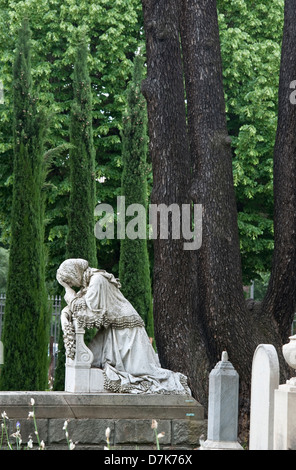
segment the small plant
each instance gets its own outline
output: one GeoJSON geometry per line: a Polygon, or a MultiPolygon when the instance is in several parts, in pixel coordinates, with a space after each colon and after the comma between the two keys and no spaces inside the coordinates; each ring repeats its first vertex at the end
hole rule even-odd
{"type": "MultiPolygon", "coordinates": [[[[29,435],[29,439],[27,443],[27,446],[21,447],[22,442],[22,438],[20,430],[21,425],[19,421],[17,421],[16,426],[16,432],[15,432],[9,436],[7,422],[9,419],[5,411],[1,413],[2,418],[0,444],[0,450],[4,447],[4,442],[6,439],[7,449],[10,450],[21,450],[23,449],[28,450],[33,449],[33,440],[31,435],[29,435]],[[13,437],[15,440],[15,449],[11,442],[10,437],[13,437]]],[[[40,440],[37,424],[34,405],[35,405],[35,401],[32,397],[31,400],[32,411],[30,411],[28,415],[28,419],[33,419],[34,427],[34,432],[36,436],[39,450],[45,450],[45,444],[43,440],[40,440]]],[[[68,419],[64,422],[63,431],[64,429],[69,451],[75,449],[75,445],[71,439],[69,439],[68,426],[68,419]]]]}
{"type": "MultiPolygon", "coordinates": [[[[1,414],[3,421],[1,425],[0,451],[3,448],[4,444],[4,438],[6,439],[7,449],[10,450],[14,450],[13,445],[10,440],[9,434],[8,431],[7,421],[9,421],[9,417],[7,415],[5,411],[1,414]]],[[[15,438],[16,442],[16,450],[21,450],[22,438],[20,431],[20,423],[21,422],[17,421],[16,426],[16,432],[11,435],[11,437],[15,438]]],[[[32,437],[30,437],[26,447],[23,448],[26,449],[31,449],[33,446],[33,442],[31,438],[32,437]]]]}
{"type": "Polygon", "coordinates": [[[160,450],[159,439],[163,437],[164,437],[165,433],[164,432],[158,433],[157,430],[158,426],[158,422],[154,419],[152,421],[151,427],[154,431],[155,435],[156,443],[157,450],[160,450]]]}
{"type": "Polygon", "coordinates": [[[65,434],[68,446],[69,451],[70,450],[74,450],[75,446],[75,445],[71,439],[69,439],[68,426],[68,422],[70,421],[66,420],[64,423],[63,430],[65,430],[65,434]]]}
{"type": "Polygon", "coordinates": [[[0,449],[1,449],[3,444],[4,436],[6,437],[7,445],[9,450],[12,450],[12,446],[11,446],[8,434],[8,431],[6,423],[9,419],[5,411],[1,414],[3,421],[3,422],[1,425],[1,434],[0,449]]]}
{"type": "MultiPolygon", "coordinates": [[[[158,425],[157,421],[153,419],[152,421],[151,428],[154,430],[155,434],[156,444],[157,450],[160,450],[159,439],[161,439],[165,434],[164,432],[158,433],[157,431],[158,425]]],[[[104,450],[111,450],[110,441],[110,434],[111,432],[109,427],[107,427],[105,432],[106,440],[106,444],[108,444],[104,446],[104,450]]]]}
{"type": "Polygon", "coordinates": [[[21,422],[17,421],[16,426],[16,432],[12,434],[12,438],[13,436],[16,440],[16,450],[20,450],[21,448],[22,439],[20,431],[20,423],[21,422]]]}
{"type": "Polygon", "coordinates": [[[32,411],[30,413],[29,411],[28,419],[32,417],[33,418],[35,433],[37,440],[39,448],[39,450],[44,450],[45,448],[45,444],[43,440],[41,441],[40,442],[39,434],[38,430],[37,425],[35,414],[35,408],[34,410],[35,401],[32,397],[31,400],[32,411]]]}
{"type": "Polygon", "coordinates": [[[111,432],[109,427],[108,427],[105,432],[107,446],[104,446],[104,450],[109,450],[111,449],[110,444],[110,434],[111,432]]]}

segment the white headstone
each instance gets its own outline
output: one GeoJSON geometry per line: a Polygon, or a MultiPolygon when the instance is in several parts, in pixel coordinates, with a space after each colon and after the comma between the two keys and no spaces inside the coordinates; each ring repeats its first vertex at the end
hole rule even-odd
{"type": "Polygon", "coordinates": [[[279,363],[277,353],[273,345],[267,344],[260,344],[256,349],[253,358],[252,367],[251,390],[250,434],[249,443],[249,450],[273,450],[274,413],[274,392],[279,386],[279,363]]]}

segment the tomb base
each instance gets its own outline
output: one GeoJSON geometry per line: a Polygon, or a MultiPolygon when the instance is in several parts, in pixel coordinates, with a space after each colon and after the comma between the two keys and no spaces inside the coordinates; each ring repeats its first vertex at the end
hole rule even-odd
{"type": "Polygon", "coordinates": [[[190,396],[176,395],[146,395],[95,393],[41,392],[11,392],[0,392],[0,412],[6,412],[9,419],[9,435],[15,432],[16,421],[20,422],[23,443],[26,444],[28,436],[32,435],[35,440],[33,419],[28,419],[28,413],[32,411],[31,398],[35,400],[34,408],[40,439],[44,441],[47,450],[67,449],[67,444],[63,428],[65,420],[68,420],[68,427],[69,437],[76,445],[75,450],[103,450],[106,443],[106,429],[110,428],[110,446],[116,450],[144,450],[155,449],[155,436],[154,431],[151,427],[152,419],[157,420],[159,432],[165,432],[164,437],[159,441],[162,450],[179,449],[196,449],[199,445],[199,437],[207,433],[203,407],[190,396]]]}
{"type": "Polygon", "coordinates": [[[275,390],[274,415],[274,450],[296,450],[296,387],[294,383],[289,381],[285,384],[281,385],[275,390]]]}
{"type": "Polygon", "coordinates": [[[83,393],[104,392],[104,383],[103,370],[96,368],[79,368],[76,366],[72,367],[68,365],[66,368],[65,391],[68,392],[79,392],[83,393]]]}
{"type": "Polygon", "coordinates": [[[243,448],[236,440],[235,442],[219,441],[207,440],[201,445],[200,450],[243,450],[243,448]]]}

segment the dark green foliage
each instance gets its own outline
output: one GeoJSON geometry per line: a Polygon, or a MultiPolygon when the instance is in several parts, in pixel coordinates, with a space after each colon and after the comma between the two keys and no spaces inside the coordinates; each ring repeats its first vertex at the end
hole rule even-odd
{"type": "Polygon", "coordinates": [[[65,388],[65,359],[66,361],[65,352],[64,341],[62,331],[60,331],[60,333],[58,343],[58,354],[57,363],[55,371],[54,378],[53,390],[56,391],[63,391],[65,388]]]}
{"type": "Polygon", "coordinates": [[[92,104],[91,85],[87,65],[87,58],[88,54],[86,42],[82,42],[77,48],[76,60],[74,70],[73,90],[74,96],[70,118],[70,197],[68,221],[67,254],[67,258],[82,258],[87,260],[92,267],[96,267],[97,263],[96,256],[96,247],[94,231],[95,187],[95,152],[93,142],[92,117],[92,104]]]}
{"type": "MultiPolygon", "coordinates": [[[[128,87],[127,94],[127,109],[123,121],[122,144],[122,159],[123,163],[122,184],[122,196],[125,196],[126,209],[130,204],[141,204],[146,210],[148,197],[147,182],[147,117],[145,100],[141,92],[141,84],[143,72],[143,60],[141,56],[137,55],[134,62],[133,78],[128,87]]],[[[121,242],[119,273],[123,293],[145,321],[146,328],[149,336],[154,337],[153,327],[152,308],[151,287],[149,263],[147,245],[147,240],[139,238],[130,239],[126,236],[121,242]]],[[[137,212],[133,217],[126,216],[126,225],[138,216],[137,212]]]]}
{"type": "MultiPolygon", "coordinates": [[[[142,36],[141,25],[142,8],[139,0],[112,0],[112,3],[93,0],[67,0],[63,2],[42,2],[35,0],[12,3],[8,0],[0,0],[0,73],[4,86],[5,102],[0,107],[0,237],[4,247],[9,249],[11,220],[10,213],[12,194],[12,103],[11,66],[16,39],[16,34],[22,17],[27,16],[30,20],[32,35],[32,75],[38,77],[38,84],[40,88],[39,99],[52,109],[53,117],[47,140],[47,148],[54,148],[69,141],[69,123],[73,94],[72,80],[78,32],[87,36],[89,57],[88,65],[92,86],[94,144],[98,158],[97,178],[106,177],[104,184],[100,184],[100,201],[114,205],[120,192],[121,178],[121,147],[120,132],[122,124],[122,112],[125,106],[124,92],[132,71],[132,61],[139,37],[142,36]]],[[[64,151],[54,158],[47,176],[47,196],[45,238],[48,255],[46,266],[47,286],[50,293],[55,295],[59,292],[55,277],[57,267],[66,257],[67,216],[69,201],[69,163],[68,152],[64,151]]],[[[118,276],[119,240],[97,240],[98,260],[100,267],[118,276]]]]}
{"type": "Polygon", "coordinates": [[[47,383],[47,353],[49,338],[49,317],[45,285],[44,262],[44,195],[42,190],[45,178],[44,151],[43,144],[47,125],[44,113],[37,110],[37,99],[32,94],[32,84],[30,63],[30,32],[28,22],[24,19],[19,35],[13,71],[14,87],[14,174],[11,239],[3,336],[4,348],[4,365],[1,377],[1,390],[45,390],[47,383]]]}

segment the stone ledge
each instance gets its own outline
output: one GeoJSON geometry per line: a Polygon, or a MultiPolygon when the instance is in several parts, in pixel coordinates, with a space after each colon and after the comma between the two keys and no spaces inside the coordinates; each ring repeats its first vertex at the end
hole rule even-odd
{"type": "Polygon", "coordinates": [[[127,419],[131,418],[140,419],[149,419],[154,417],[160,419],[185,419],[189,417],[192,420],[204,420],[204,410],[202,406],[190,396],[178,395],[144,395],[97,393],[42,392],[2,392],[0,394],[0,412],[4,411],[13,418],[20,418],[27,417],[28,413],[31,409],[30,399],[34,397],[36,415],[40,418],[74,418],[127,419]]]}

